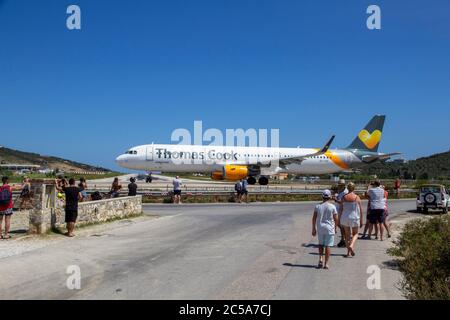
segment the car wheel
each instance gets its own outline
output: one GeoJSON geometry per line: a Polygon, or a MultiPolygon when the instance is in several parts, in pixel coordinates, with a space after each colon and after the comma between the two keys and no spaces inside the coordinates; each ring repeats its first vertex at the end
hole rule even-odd
{"type": "Polygon", "coordinates": [[[427,193],[424,197],[425,202],[429,204],[431,204],[436,203],[437,199],[435,195],[436,194],[431,193],[427,193]]]}
{"type": "Polygon", "coordinates": [[[247,179],[247,183],[250,185],[255,185],[256,183],[256,178],[252,177],[250,177],[247,179]]]}
{"type": "Polygon", "coordinates": [[[448,207],[444,207],[446,208],[443,208],[443,214],[447,214],[448,212],[448,207]]]}
{"type": "Polygon", "coordinates": [[[423,211],[424,214],[428,214],[428,208],[424,208],[423,211]]]}

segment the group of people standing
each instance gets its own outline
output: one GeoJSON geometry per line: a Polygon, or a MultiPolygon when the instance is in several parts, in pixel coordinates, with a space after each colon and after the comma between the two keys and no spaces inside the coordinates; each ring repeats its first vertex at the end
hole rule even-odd
{"type": "MultiPolygon", "coordinates": [[[[347,184],[344,180],[340,180],[338,186],[337,193],[333,196],[331,190],[324,190],[322,194],[323,202],[315,207],[312,222],[312,235],[318,237],[319,247],[319,259],[318,268],[329,269],[330,248],[334,246],[334,237],[339,227],[341,234],[341,241],[336,245],[339,247],[347,247],[347,253],[343,256],[348,258],[356,256],[355,245],[359,235],[359,231],[363,226],[363,210],[361,198],[355,192],[355,184],[351,182],[347,184]]],[[[373,230],[375,230],[375,240],[379,238],[382,242],[384,238],[384,229],[386,229],[388,237],[390,237],[389,225],[387,221],[388,211],[387,200],[388,194],[381,182],[377,180],[370,184],[365,194],[368,200],[365,229],[361,238],[364,239],[371,239],[373,230]]]]}
{"type": "MultiPolygon", "coordinates": [[[[65,178],[55,180],[57,190],[61,193],[64,192],[65,196],[65,220],[67,228],[66,236],[74,237],[75,224],[78,216],[78,203],[84,201],[89,198],[87,191],[87,184],[85,179],[81,177],[78,186],[76,186],[76,181],[72,178],[67,181],[65,178]]],[[[109,194],[111,198],[119,197],[119,193],[122,188],[118,178],[114,178],[109,194]]],[[[137,186],[135,178],[131,177],[128,186],[129,191],[127,196],[133,196],[137,195],[137,186]]]]}

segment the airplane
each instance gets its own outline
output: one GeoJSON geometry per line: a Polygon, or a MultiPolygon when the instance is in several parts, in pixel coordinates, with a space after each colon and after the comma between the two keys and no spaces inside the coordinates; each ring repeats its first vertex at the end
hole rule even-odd
{"type": "Polygon", "coordinates": [[[269,181],[269,176],[280,173],[303,174],[311,175],[332,174],[357,170],[363,166],[386,160],[401,153],[379,153],[378,149],[381,139],[386,115],[375,115],[347,148],[329,150],[335,135],[321,148],[288,148],[254,147],[216,146],[190,145],[151,144],[132,147],[123,154],[116,158],[116,163],[121,167],[138,170],[169,172],[202,172],[210,173],[213,180],[237,181],[243,179],[247,179],[248,184],[253,185],[257,182],[261,185],[267,185],[269,181]]]}

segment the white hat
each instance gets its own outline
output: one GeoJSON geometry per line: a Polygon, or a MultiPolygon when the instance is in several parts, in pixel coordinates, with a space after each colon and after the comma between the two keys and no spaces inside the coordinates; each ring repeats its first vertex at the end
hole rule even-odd
{"type": "Polygon", "coordinates": [[[330,190],[327,189],[323,191],[322,196],[324,198],[331,198],[332,196],[332,194],[330,190]]]}

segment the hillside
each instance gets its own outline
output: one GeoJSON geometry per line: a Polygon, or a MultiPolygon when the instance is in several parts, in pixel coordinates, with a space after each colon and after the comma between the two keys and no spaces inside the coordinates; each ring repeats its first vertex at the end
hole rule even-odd
{"type": "Polygon", "coordinates": [[[0,163],[5,164],[13,163],[14,164],[28,164],[39,165],[45,168],[56,169],[61,170],[67,172],[76,172],[83,171],[96,172],[100,171],[105,172],[110,172],[110,170],[103,168],[77,162],[69,160],[51,156],[44,156],[36,153],[32,153],[15,150],[4,147],[0,147],[0,163]]]}
{"type": "Polygon", "coordinates": [[[362,170],[362,174],[372,175],[375,174],[382,178],[384,178],[400,176],[406,179],[416,178],[419,179],[450,179],[450,151],[446,152],[437,154],[427,157],[417,159],[404,164],[391,162],[377,164],[366,168],[362,170]]]}

